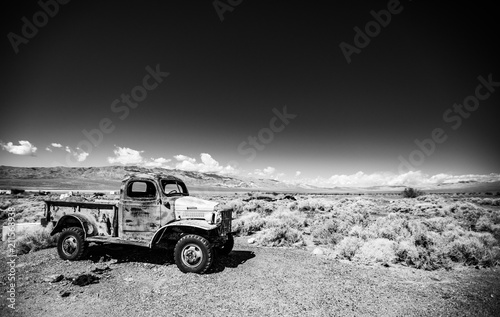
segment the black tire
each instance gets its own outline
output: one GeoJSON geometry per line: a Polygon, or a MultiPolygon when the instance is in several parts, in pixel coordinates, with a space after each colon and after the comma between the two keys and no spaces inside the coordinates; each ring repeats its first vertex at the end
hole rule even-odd
{"type": "Polygon", "coordinates": [[[174,250],[174,256],[175,262],[180,271],[184,273],[196,273],[201,274],[207,271],[213,263],[213,252],[212,247],[208,240],[200,236],[192,234],[193,235],[187,235],[181,238],[177,243],[174,250]]]}
{"type": "Polygon", "coordinates": [[[228,234],[228,238],[226,242],[221,246],[217,248],[217,251],[218,255],[222,255],[225,256],[229,254],[232,250],[234,246],[234,239],[232,234],[228,234]]]}
{"type": "Polygon", "coordinates": [[[61,259],[66,260],[74,261],[82,259],[86,254],[88,247],[88,243],[84,239],[84,233],[82,229],[78,227],[70,227],[63,230],[58,239],[57,247],[58,253],[61,259]]]}

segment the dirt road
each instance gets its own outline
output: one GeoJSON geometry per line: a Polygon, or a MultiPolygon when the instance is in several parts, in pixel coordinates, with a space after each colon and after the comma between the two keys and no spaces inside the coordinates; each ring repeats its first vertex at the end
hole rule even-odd
{"type": "Polygon", "coordinates": [[[292,249],[264,248],[248,246],[245,239],[238,238],[234,250],[228,257],[220,257],[212,270],[207,275],[183,274],[176,268],[171,254],[153,252],[145,249],[129,247],[112,248],[93,245],[89,261],[69,262],[60,260],[55,249],[49,249],[18,257],[17,263],[17,287],[15,311],[8,307],[7,259],[2,255],[1,259],[2,295],[0,309],[2,316],[50,316],[54,317],[101,316],[111,317],[142,316],[439,316],[500,316],[500,269],[469,269],[431,272],[396,266],[365,266],[312,255],[309,251],[292,249]],[[83,274],[91,274],[100,278],[97,283],[84,286],[73,285],[71,280],[83,274]]]}

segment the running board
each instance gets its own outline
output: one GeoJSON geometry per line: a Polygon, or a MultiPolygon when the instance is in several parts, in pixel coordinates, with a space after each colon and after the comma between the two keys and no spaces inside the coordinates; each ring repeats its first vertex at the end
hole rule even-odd
{"type": "Polygon", "coordinates": [[[86,240],[87,242],[104,243],[120,244],[127,245],[131,245],[145,247],[149,247],[149,242],[145,242],[128,240],[122,239],[118,237],[102,236],[90,236],[92,237],[87,237],[86,240]]]}

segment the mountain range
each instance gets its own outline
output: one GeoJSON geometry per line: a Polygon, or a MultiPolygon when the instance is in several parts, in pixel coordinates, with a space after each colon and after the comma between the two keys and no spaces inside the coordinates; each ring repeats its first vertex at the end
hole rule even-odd
{"type": "MultiPolygon", "coordinates": [[[[240,191],[265,191],[288,192],[319,193],[351,193],[374,192],[395,192],[402,191],[405,186],[375,186],[363,188],[344,187],[326,188],[318,187],[306,184],[294,183],[289,183],[277,180],[242,176],[232,176],[173,169],[153,168],[148,168],[137,166],[72,167],[14,167],[1,165],[0,170],[0,189],[10,189],[15,188],[33,190],[118,190],[122,179],[127,174],[137,172],[159,172],[175,176],[183,180],[188,186],[191,191],[219,191],[223,192],[240,191]]],[[[469,181],[425,187],[421,189],[430,192],[500,192],[500,182],[479,182],[469,181]]]]}

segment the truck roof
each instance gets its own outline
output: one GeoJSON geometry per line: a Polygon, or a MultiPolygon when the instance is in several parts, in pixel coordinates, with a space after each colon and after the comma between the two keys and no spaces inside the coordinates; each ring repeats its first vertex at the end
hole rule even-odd
{"type": "Polygon", "coordinates": [[[154,180],[163,179],[172,180],[180,182],[184,182],[182,180],[172,175],[170,175],[162,173],[154,173],[150,172],[152,173],[130,173],[126,174],[122,181],[122,182],[126,181],[131,178],[142,178],[154,180]]]}

